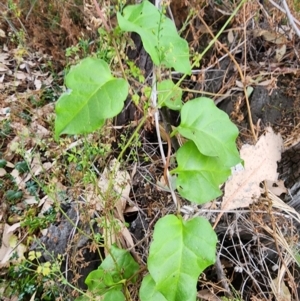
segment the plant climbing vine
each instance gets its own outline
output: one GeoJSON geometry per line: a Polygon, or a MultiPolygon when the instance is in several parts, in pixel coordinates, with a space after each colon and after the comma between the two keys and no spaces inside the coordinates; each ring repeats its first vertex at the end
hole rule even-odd
{"type": "MultiPolygon", "coordinates": [[[[165,106],[170,109],[180,111],[181,122],[170,135],[174,136],[178,133],[187,140],[176,153],[177,167],[170,171],[170,176],[180,196],[194,203],[203,204],[221,195],[220,186],[231,175],[231,168],[241,161],[235,142],[238,135],[238,130],[225,113],[217,108],[211,99],[203,97],[192,99],[183,105],[181,88],[170,79],[160,79],[156,82],[157,106],[153,109],[158,110],[165,106]]],[[[147,273],[144,277],[140,289],[140,300],[145,301],[196,301],[196,285],[200,273],[215,262],[217,237],[209,222],[200,216],[185,220],[178,213],[165,216],[156,223],[147,261],[147,273]]],[[[65,80],[68,91],[61,96],[56,105],[55,138],[63,134],[83,134],[92,132],[104,125],[106,119],[114,117],[122,110],[128,94],[129,85],[125,79],[113,77],[107,63],[101,59],[89,57],[84,59],[77,65],[72,67],[65,80]]],[[[175,24],[147,0],[142,3],[125,7],[123,11],[117,14],[118,23],[121,30],[127,32],[134,32],[140,35],[144,47],[150,56],[158,71],[173,69],[185,76],[191,74],[188,43],[178,35],[175,24]]],[[[122,301],[126,299],[126,285],[130,282],[135,283],[140,268],[128,251],[112,246],[109,254],[97,269],[86,278],[89,294],[81,296],[76,300],[88,300],[92,297],[102,296],[104,300],[122,301]]],[[[137,132],[148,116],[144,116],[137,132]]]]}

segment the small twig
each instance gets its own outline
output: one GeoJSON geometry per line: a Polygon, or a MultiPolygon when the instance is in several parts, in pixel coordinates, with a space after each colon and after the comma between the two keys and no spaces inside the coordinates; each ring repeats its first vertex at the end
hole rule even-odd
{"type": "MultiPolygon", "coordinates": [[[[169,186],[172,198],[176,207],[179,213],[179,211],[180,211],[178,202],[175,194],[170,175],[168,168],[168,164],[169,160],[170,152],[168,152],[168,159],[166,159],[164,152],[161,136],[160,132],[159,119],[159,112],[157,109],[157,96],[156,83],[157,85],[156,78],[156,73],[154,69],[153,71],[152,86],[152,92],[151,97],[152,105],[155,110],[154,114],[155,124],[159,147],[162,159],[163,162],[165,166],[164,173],[166,176],[168,183],[165,183],[169,186]]],[[[168,148],[170,148],[170,144],[171,142],[169,140],[168,144],[168,148]]],[[[156,69],[156,67],[153,68],[156,69]]]]}
{"type": "Polygon", "coordinates": [[[97,13],[101,19],[104,26],[108,33],[111,31],[109,26],[108,25],[107,21],[104,16],[99,6],[99,5],[96,0],[93,0],[95,8],[96,8],[97,13]]]}
{"type": "Polygon", "coordinates": [[[37,1],[38,0],[34,0],[36,1],[32,1],[34,2],[32,3],[30,8],[26,16],[25,21],[27,21],[29,17],[29,16],[31,13],[37,1]]]}
{"type": "MultiPolygon", "coordinates": [[[[79,219],[80,219],[78,210],[78,206],[77,208],[76,213],[76,219],[75,224],[72,229],[70,233],[68,241],[70,242],[71,245],[73,239],[76,232],[76,230],[78,227],[79,219]]],[[[67,251],[66,258],[65,274],[65,278],[68,279],[68,266],[69,258],[69,254],[67,251]]]]}
{"type": "Polygon", "coordinates": [[[286,13],[288,19],[295,32],[298,36],[299,38],[300,36],[300,31],[296,25],[294,21],[294,17],[293,17],[287,4],[285,0],[281,0],[286,13]]]}
{"type": "MultiPolygon", "coordinates": [[[[272,0],[269,0],[270,3],[279,10],[284,13],[286,12],[285,10],[272,0]]],[[[295,18],[292,16],[291,16],[293,20],[293,22],[294,22],[300,26],[300,21],[299,21],[295,18]]]]}
{"type": "Polygon", "coordinates": [[[220,282],[223,288],[225,289],[226,293],[225,293],[227,298],[228,297],[232,296],[232,295],[230,291],[228,283],[226,279],[227,279],[224,273],[220,259],[219,254],[216,259],[215,265],[217,277],[219,282],[220,282]]]}

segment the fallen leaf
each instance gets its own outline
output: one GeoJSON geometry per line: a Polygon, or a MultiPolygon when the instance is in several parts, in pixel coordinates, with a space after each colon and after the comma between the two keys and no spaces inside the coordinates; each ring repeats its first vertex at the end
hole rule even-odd
{"type": "Polygon", "coordinates": [[[270,285],[275,296],[276,300],[285,301],[290,301],[292,300],[291,295],[288,288],[282,279],[280,282],[277,276],[275,279],[271,280],[271,281],[270,285]]]}
{"type": "Polygon", "coordinates": [[[6,174],[6,170],[4,168],[0,168],[0,177],[2,177],[6,174]]]}
{"type": "Polygon", "coordinates": [[[282,34],[277,32],[271,31],[273,32],[266,30],[257,30],[255,31],[254,32],[254,36],[257,37],[261,36],[267,41],[276,44],[285,44],[288,42],[287,38],[282,34]]]}
{"type": "Polygon", "coordinates": [[[31,196],[29,197],[25,199],[24,198],[24,203],[28,205],[38,204],[38,202],[34,196],[31,196]]]}
{"type": "Polygon", "coordinates": [[[113,191],[116,192],[115,204],[114,205],[117,211],[119,218],[124,222],[124,218],[123,214],[126,207],[127,200],[129,199],[129,195],[131,187],[130,185],[131,179],[129,173],[126,171],[119,170],[120,163],[115,159],[110,162],[109,167],[105,168],[98,182],[98,185],[101,190],[101,195],[105,196],[107,193],[111,195],[113,191]],[[109,186],[111,180],[114,183],[112,187],[109,186]],[[108,191],[109,187],[110,188],[114,189],[112,191],[108,191]]]}
{"type": "Polygon", "coordinates": [[[230,29],[228,32],[227,38],[229,43],[232,44],[234,41],[234,37],[233,30],[230,29]]]}
{"type": "Polygon", "coordinates": [[[0,63],[0,72],[5,72],[10,69],[4,64],[0,63]]]}
{"type": "Polygon", "coordinates": [[[16,229],[20,227],[20,223],[17,223],[11,226],[7,224],[4,225],[4,229],[2,239],[2,244],[0,250],[0,268],[3,267],[7,266],[10,262],[14,263],[19,262],[24,259],[24,252],[26,252],[26,246],[22,244],[18,244],[17,238],[13,233],[16,229]],[[18,255],[13,257],[15,259],[11,259],[12,256],[14,252],[18,255]]]}
{"type": "Polygon", "coordinates": [[[277,182],[268,181],[267,179],[266,184],[268,189],[273,193],[278,196],[279,196],[284,193],[287,193],[287,189],[284,184],[284,181],[280,180],[275,181],[277,182]]]}
{"type": "Polygon", "coordinates": [[[126,208],[124,212],[125,213],[134,213],[139,211],[139,208],[135,206],[130,206],[126,207],[126,208]]]}
{"type": "Polygon", "coordinates": [[[208,289],[203,289],[205,290],[198,291],[197,296],[199,298],[202,300],[213,301],[222,301],[222,299],[221,299],[215,294],[208,289]]]}
{"type": "Polygon", "coordinates": [[[40,90],[42,86],[42,81],[38,79],[37,78],[34,82],[34,84],[36,88],[36,90],[40,90]]]}
{"type": "Polygon", "coordinates": [[[1,29],[0,30],[0,37],[2,38],[6,38],[6,36],[5,32],[1,29]]]}
{"type": "Polygon", "coordinates": [[[222,204],[222,210],[229,210],[239,208],[248,207],[253,201],[255,199],[259,197],[261,193],[259,184],[266,179],[273,182],[277,181],[278,176],[277,171],[277,163],[280,159],[283,145],[282,137],[278,134],[276,135],[271,128],[267,128],[265,134],[261,136],[256,145],[244,145],[239,153],[244,162],[244,170],[238,171],[228,180],[225,186],[225,191],[222,204]]]}
{"type": "Polygon", "coordinates": [[[125,223],[123,223],[119,220],[117,220],[119,224],[121,234],[123,237],[126,243],[127,244],[122,246],[125,248],[133,248],[134,246],[134,244],[131,234],[124,224],[125,223]]]}
{"type": "Polygon", "coordinates": [[[28,77],[27,76],[24,72],[18,71],[14,74],[16,78],[16,79],[23,80],[24,80],[28,77]]]}
{"type": "Polygon", "coordinates": [[[275,58],[277,62],[280,62],[283,58],[286,52],[286,46],[284,43],[282,46],[277,48],[276,51],[275,58]]]}
{"type": "Polygon", "coordinates": [[[20,227],[20,222],[19,222],[17,223],[16,223],[12,225],[7,228],[7,233],[10,234],[8,233],[13,233],[14,231],[20,227]]]}
{"type": "Polygon", "coordinates": [[[5,53],[0,53],[0,62],[4,63],[5,62],[6,64],[8,57],[9,59],[9,54],[5,53]]]}

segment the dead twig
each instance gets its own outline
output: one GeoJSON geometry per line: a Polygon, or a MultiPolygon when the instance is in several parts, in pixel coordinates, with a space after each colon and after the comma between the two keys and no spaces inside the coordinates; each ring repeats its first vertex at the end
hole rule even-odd
{"type": "Polygon", "coordinates": [[[293,17],[287,4],[285,0],[281,0],[285,11],[288,19],[291,25],[295,32],[298,36],[299,38],[300,36],[300,31],[296,25],[294,21],[294,17],[293,17]]]}

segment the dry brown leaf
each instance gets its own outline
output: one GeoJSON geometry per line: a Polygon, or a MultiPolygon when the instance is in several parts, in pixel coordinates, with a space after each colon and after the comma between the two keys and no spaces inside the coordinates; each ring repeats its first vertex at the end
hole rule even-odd
{"type": "Polygon", "coordinates": [[[36,90],[40,90],[42,86],[42,81],[38,79],[35,79],[34,84],[36,88],[36,90]]]}
{"type": "Polygon", "coordinates": [[[197,296],[199,298],[202,300],[213,301],[219,301],[223,300],[221,299],[215,294],[208,289],[203,289],[205,290],[198,291],[197,296]]]}
{"type": "Polygon", "coordinates": [[[5,53],[0,53],[0,62],[8,64],[8,60],[7,59],[9,58],[9,54],[5,53]]]}
{"type": "Polygon", "coordinates": [[[29,205],[38,204],[38,200],[37,202],[36,197],[32,196],[27,196],[29,197],[25,198],[23,202],[27,205],[29,205]]]}
{"type": "Polygon", "coordinates": [[[25,184],[24,180],[20,175],[19,171],[16,169],[15,169],[9,174],[13,177],[16,184],[20,190],[26,189],[25,188],[25,184]]]}
{"type": "Polygon", "coordinates": [[[52,198],[51,198],[47,195],[45,195],[39,202],[38,207],[39,207],[43,206],[42,207],[39,214],[43,215],[43,213],[47,211],[50,207],[52,207],[54,202],[52,198]]]}
{"type": "Polygon", "coordinates": [[[15,78],[21,80],[25,80],[27,78],[27,74],[25,74],[25,73],[21,71],[17,71],[14,75],[15,75],[15,78]]]}
{"type": "Polygon", "coordinates": [[[135,206],[127,206],[124,212],[125,213],[134,213],[139,211],[139,208],[135,206]]]}
{"type": "Polygon", "coordinates": [[[124,224],[119,220],[117,220],[119,224],[121,230],[120,231],[121,234],[125,241],[126,245],[123,245],[124,248],[133,248],[134,246],[134,242],[132,238],[131,234],[124,224]]]}
{"type": "Polygon", "coordinates": [[[0,177],[2,177],[6,174],[6,170],[4,168],[0,168],[0,177]]]}
{"type": "Polygon", "coordinates": [[[0,72],[5,72],[10,69],[4,64],[0,63],[0,72]]]}
{"type": "Polygon", "coordinates": [[[4,225],[4,229],[2,239],[2,244],[0,250],[0,268],[6,266],[11,262],[19,262],[24,259],[24,252],[26,251],[26,247],[22,244],[18,244],[17,238],[13,233],[14,231],[20,227],[20,223],[17,223],[11,226],[7,224],[4,225]],[[18,256],[16,258],[18,259],[11,259],[12,253],[16,252],[18,256]]]}
{"type": "Polygon", "coordinates": [[[288,288],[285,284],[283,280],[279,281],[278,277],[277,277],[271,281],[270,285],[275,295],[277,301],[290,301],[292,300],[291,295],[288,288]]]}
{"type": "Polygon", "coordinates": [[[279,196],[284,193],[287,193],[287,189],[284,184],[284,181],[282,180],[277,180],[276,182],[268,181],[267,179],[266,184],[268,189],[273,193],[278,196],[279,196]]]}
{"type": "Polygon", "coordinates": [[[283,58],[286,53],[286,46],[284,43],[283,45],[277,48],[276,51],[275,58],[277,62],[280,62],[283,58]]]}
{"type": "Polygon", "coordinates": [[[266,30],[257,30],[255,31],[254,32],[254,36],[257,37],[261,36],[267,41],[276,44],[284,44],[288,42],[287,38],[282,34],[277,32],[271,31],[273,32],[266,30]]]}
{"type": "Polygon", "coordinates": [[[239,153],[244,162],[244,169],[233,174],[230,180],[228,180],[225,186],[225,191],[222,204],[222,209],[225,210],[247,207],[252,203],[254,199],[260,197],[260,183],[265,180],[273,181],[277,181],[278,176],[277,171],[277,162],[280,160],[283,143],[281,136],[278,134],[276,135],[271,128],[267,128],[265,134],[261,136],[256,145],[244,145],[239,153]]]}
{"type": "Polygon", "coordinates": [[[227,38],[229,43],[232,44],[234,41],[234,37],[233,30],[230,29],[228,32],[227,38]]]}
{"type": "Polygon", "coordinates": [[[117,211],[118,216],[124,223],[124,218],[123,214],[126,207],[127,200],[129,199],[129,195],[131,187],[130,184],[131,180],[130,176],[128,172],[119,170],[120,163],[115,159],[110,162],[109,168],[105,168],[101,177],[98,182],[98,185],[102,192],[102,196],[108,193],[112,194],[108,191],[110,181],[113,181],[113,188],[119,197],[115,204],[115,207],[117,211]]]}

